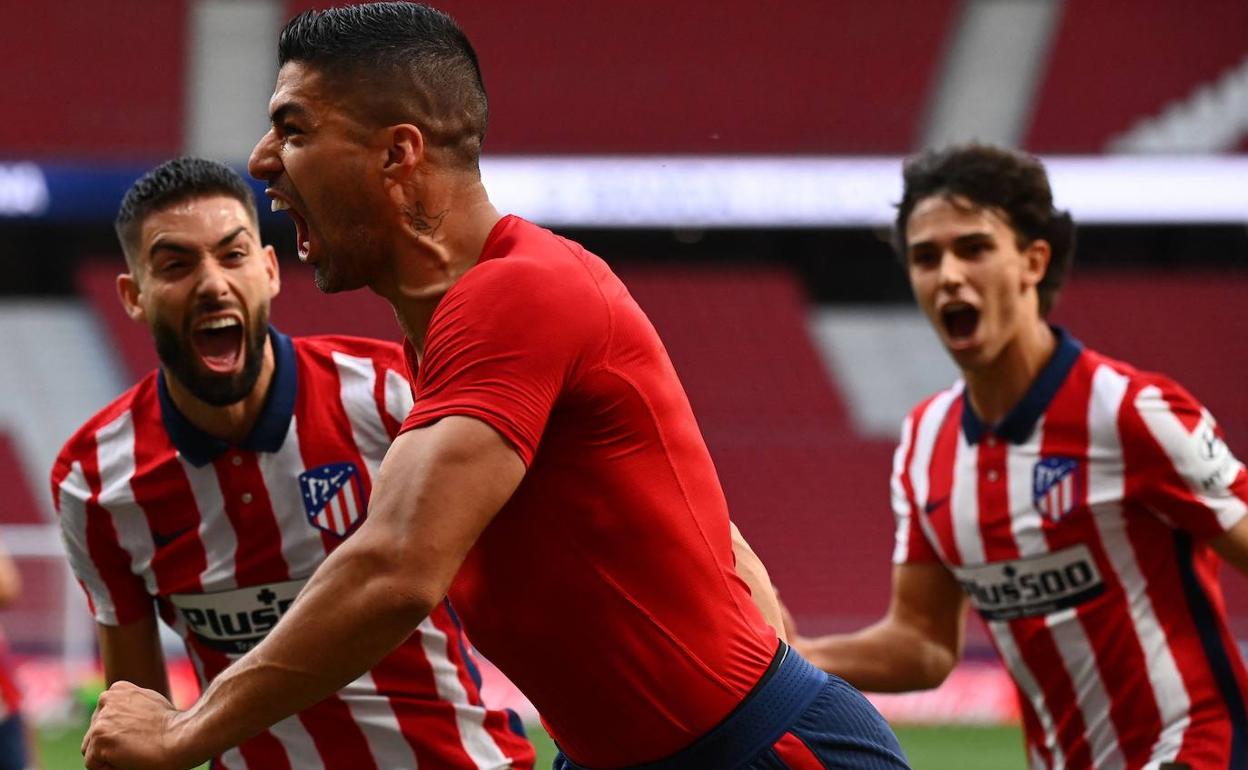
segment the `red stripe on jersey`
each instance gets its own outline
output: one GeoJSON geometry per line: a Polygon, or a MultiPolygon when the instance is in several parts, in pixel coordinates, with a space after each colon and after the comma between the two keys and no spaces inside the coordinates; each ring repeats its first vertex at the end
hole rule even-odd
{"type": "Polygon", "coordinates": [[[773,750],[790,770],[823,770],[824,765],[811,751],[802,740],[790,732],[786,732],[773,746],[773,750]]]}
{"type": "Polygon", "coordinates": [[[941,549],[948,561],[953,564],[963,564],[963,559],[954,537],[954,528],[951,522],[953,507],[951,498],[960,428],[964,399],[955,395],[935,437],[929,464],[929,479],[926,505],[934,524],[937,517],[941,519],[941,526],[933,526],[941,549]]]}
{"type": "Polygon", "coordinates": [[[379,770],[367,739],[346,705],[338,696],[332,696],[299,713],[298,717],[310,736],[326,768],[351,768],[355,770],[379,770]]]}
{"type": "Polygon", "coordinates": [[[154,553],[151,566],[159,595],[202,591],[201,577],[207,566],[206,550],[198,534],[201,522],[201,515],[188,479],[160,418],[158,402],[155,398],[136,399],[133,408],[135,472],[130,481],[135,500],[144,513],[153,536],[154,553]],[[174,538],[166,543],[164,538],[174,538]]]}
{"type": "Polygon", "coordinates": [[[403,734],[416,756],[418,767],[471,767],[473,762],[464,749],[455,718],[453,705],[444,700],[415,700],[404,695],[411,690],[411,682],[430,683],[430,690],[435,690],[433,684],[434,674],[420,644],[421,632],[417,629],[404,645],[383,659],[372,671],[372,677],[379,693],[387,697],[403,734]]]}
{"type": "Polygon", "coordinates": [[[1049,747],[1038,741],[1033,744],[1030,740],[1031,736],[1043,737],[1044,733],[1042,725],[1035,711],[1030,699],[1014,679],[1015,690],[1020,706],[1024,731],[1025,745],[1028,749],[1036,752],[1043,761],[1042,767],[1048,768],[1053,766],[1053,756],[1049,747]]]}
{"type": "MultiPolygon", "coordinates": [[[[1152,689],[1148,676],[1148,660],[1136,634],[1121,631],[1133,627],[1127,610],[1126,593],[1114,568],[1096,525],[1060,527],[1046,520],[1043,531],[1051,551],[1081,543],[1089,547],[1110,595],[1116,597],[1116,601],[1084,603],[1076,609],[1079,621],[1093,651],[1102,683],[1109,699],[1111,720],[1122,752],[1128,766],[1142,765],[1148,760],[1153,743],[1162,726],[1161,716],[1155,705],[1152,689]],[[1133,692],[1142,696],[1129,699],[1112,697],[1116,692],[1133,692]]],[[[1068,511],[1066,518],[1093,516],[1087,505],[1088,488],[1089,409],[1096,364],[1086,355],[1073,369],[1046,412],[1045,422],[1064,426],[1061,434],[1045,431],[1041,445],[1040,457],[1070,457],[1078,460],[1076,483],[1069,484],[1073,492],[1082,492],[1082,497],[1057,510],[1068,511]]],[[[1078,708],[1072,701],[1069,708],[1078,708]]]]}
{"type": "Polygon", "coordinates": [[[240,745],[238,748],[249,770],[293,770],[285,751],[278,739],[270,733],[266,731],[240,745]]]}
{"type": "Polygon", "coordinates": [[[930,561],[939,558],[923,531],[922,522],[923,510],[917,503],[911,471],[918,442],[919,425],[936,397],[932,397],[921,403],[911,414],[909,442],[899,477],[910,511],[909,518],[908,538],[905,557],[905,562],[930,561]]]}
{"type": "Polygon", "coordinates": [[[80,459],[84,476],[91,494],[85,505],[86,533],[88,552],[108,591],[116,612],[117,622],[123,625],[143,618],[151,612],[151,600],[141,580],[132,574],[129,554],[122,548],[111,515],[98,504],[101,487],[96,439],[95,434],[84,438],[80,459]]]}
{"type": "MultiPolygon", "coordinates": [[[[1022,658],[1039,686],[1055,725],[1058,744],[1062,748],[1069,768],[1092,768],[1091,754],[1085,738],[1085,723],[1078,708],[1074,686],[1044,617],[1040,616],[1009,621],[1010,631],[1014,636],[1022,658]]],[[[984,557],[989,562],[1017,560],[1022,555],[1009,531],[1010,509],[1007,460],[1008,450],[1006,443],[996,439],[989,432],[977,446],[977,493],[980,525],[986,532],[990,526],[1005,526],[1006,530],[995,538],[984,537],[984,557]]]]}
{"type": "Polygon", "coordinates": [[[268,491],[255,452],[228,451],[215,459],[212,464],[216,471],[226,514],[236,534],[238,546],[235,554],[234,572],[238,584],[243,586],[289,579],[289,572],[281,551],[281,533],[273,511],[268,491]]]}

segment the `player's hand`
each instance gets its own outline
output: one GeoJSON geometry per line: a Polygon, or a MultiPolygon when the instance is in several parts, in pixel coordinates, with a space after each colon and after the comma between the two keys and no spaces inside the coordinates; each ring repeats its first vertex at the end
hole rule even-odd
{"type": "Polygon", "coordinates": [[[125,681],[116,683],[101,695],[90,726],[83,740],[81,748],[87,770],[185,770],[198,764],[191,758],[180,756],[177,747],[174,717],[179,713],[165,697],[154,691],[141,688],[125,681]]]}

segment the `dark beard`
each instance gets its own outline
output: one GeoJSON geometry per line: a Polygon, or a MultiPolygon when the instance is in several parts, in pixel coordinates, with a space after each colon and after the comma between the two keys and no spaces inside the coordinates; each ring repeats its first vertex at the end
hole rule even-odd
{"type": "Polygon", "coordinates": [[[259,308],[251,335],[244,343],[244,368],[235,375],[219,375],[202,372],[194,365],[197,354],[183,336],[178,335],[169,325],[158,319],[152,328],[158,357],[168,372],[196,398],[212,406],[227,406],[241,401],[251,393],[258,379],[263,361],[263,348],[268,332],[268,308],[259,308]]]}

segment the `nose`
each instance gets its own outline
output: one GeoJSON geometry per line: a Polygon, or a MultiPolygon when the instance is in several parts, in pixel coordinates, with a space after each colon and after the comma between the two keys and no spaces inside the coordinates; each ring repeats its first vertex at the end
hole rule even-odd
{"type": "Polygon", "coordinates": [[[961,261],[951,251],[946,251],[940,256],[939,269],[939,285],[943,288],[953,288],[961,285],[965,279],[961,261]]]}
{"type": "Polygon", "coordinates": [[[264,181],[271,180],[280,174],[281,165],[277,149],[277,139],[272,129],[269,129],[259,140],[253,149],[248,161],[248,172],[254,178],[264,181]]]}
{"type": "Polygon", "coordinates": [[[199,273],[195,288],[197,301],[206,304],[216,304],[230,295],[231,291],[225,268],[215,258],[204,258],[199,261],[199,273]]]}

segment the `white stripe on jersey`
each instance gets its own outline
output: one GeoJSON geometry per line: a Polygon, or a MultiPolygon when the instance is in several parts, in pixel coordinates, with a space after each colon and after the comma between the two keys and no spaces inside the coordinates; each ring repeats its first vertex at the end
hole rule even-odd
{"type": "MultiPolygon", "coordinates": [[[[1160,445],[1176,471],[1183,477],[1194,497],[1216,515],[1219,524],[1223,530],[1228,530],[1248,513],[1248,504],[1228,492],[1226,483],[1216,486],[1217,496],[1212,498],[1202,490],[1198,481],[1216,470],[1229,471],[1223,462],[1229,463],[1230,479],[1244,467],[1232,457],[1211,459],[1201,457],[1200,453],[1192,450],[1192,443],[1198,439],[1187,430],[1170,409],[1161,392],[1155,385],[1140,389],[1133,405],[1152,435],[1160,445]]],[[[1213,419],[1207,410],[1202,409],[1202,424],[1212,429],[1213,419]]]]}
{"type": "Polygon", "coordinates": [[[201,515],[198,533],[207,558],[207,569],[199,576],[203,592],[212,592],[237,588],[234,558],[238,547],[237,536],[225,513],[225,504],[214,466],[210,463],[197,468],[179,453],[178,458],[188,481],[193,498],[201,513],[209,511],[209,515],[201,515]]]}
{"type": "MultiPolygon", "coordinates": [[[[1010,671],[1018,687],[1031,706],[1039,722],[1044,735],[1044,744],[1051,750],[1052,760],[1050,767],[1054,770],[1062,770],[1065,765],[1062,749],[1057,740],[1055,724],[1046,704],[1043,691],[1022,655],[1013,635],[1008,621],[986,621],[985,625],[993,636],[996,646],[1005,660],[1015,662],[1010,667],[1010,671]]],[[[1038,763],[1035,767],[1043,766],[1038,763]]]]}
{"type": "Polygon", "coordinates": [[[1122,515],[1125,474],[1118,423],[1118,413],[1128,387],[1128,378],[1103,365],[1095,371],[1088,415],[1089,445],[1111,462],[1089,463],[1088,496],[1105,553],[1126,593],[1131,621],[1142,648],[1162,727],[1152,751],[1154,760],[1171,760],[1177,755],[1190,720],[1190,699],[1163,630],[1147,593],[1147,584],[1126,533],[1126,523],[1122,515]]]}
{"type": "Polygon", "coordinates": [[[332,355],[337,367],[341,386],[340,399],[351,426],[353,439],[365,462],[370,479],[376,480],[381,458],[389,447],[391,440],[380,416],[375,396],[376,377],[373,359],[355,357],[335,350],[332,355]]]}
{"type": "Polygon", "coordinates": [[[915,501],[920,510],[928,503],[929,485],[929,468],[936,437],[954,400],[961,396],[962,389],[960,385],[934,397],[921,419],[917,433],[915,450],[910,467],[910,475],[915,501]]]}
{"type": "Polygon", "coordinates": [[[80,463],[75,461],[71,464],[69,472],[58,488],[58,507],[61,512],[61,528],[62,538],[76,574],[89,593],[95,609],[95,617],[99,622],[111,625],[117,625],[116,607],[108,588],[90,556],[86,532],[87,526],[86,502],[93,496],[80,463]]]}
{"type": "MultiPolygon", "coordinates": [[[[1006,470],[1008,481],[1008,502],[1011,513],[1011,533],[1021,557],[1041,555],[1050,551],[1043,533],[1043,522],[1033,500],[1033,468],[1036,458],[1040,457],[1045,418],[1042,416],[1038,421],[1036,427],[1025,443],[1017,445],[1007,442],[1006,470]]],[[[977,478],[973,468],[969,478],[977,478]]]]}
{"type": "Polygon", "coordinates": [[[506,770],[511,767],[511,762],[484,727],[485,710],[470,704],[456,668],[448,659],[448,637],[427,618],[420,626],[422,645],[433,671],[439,696],[454,705],[456,721],[464,750],[480,770],[506,770]]]}
{"type": "Polygon", "coordinates": [[[101,488],[98,500],[101,507],[108,511],[113,522],[119,544],[130,556],[132,573],[142,577],[147,591],[151,596],[157,593],[155,574],[150,568],[155,550],[151,529],[143,510],[137,505],[130,482],[135,470],[135,440],[132,412],[126,411],[97,432],[97,458],[101,488]]]}
{"type": "MultiPolygon", "coordinates": [[[[281,745],[284,750],[292,768],[296,770],[324,770],[324,763],[311,736],[296,714],[280,721],[270,727],[268,731],[281,745]]],[[[266,768],[249,768],[249,770],[269,770],[266,768]]]]}
{"type": "Polygon", "coordinates": [[[957,432],[949,505],[960,514],[954,518],[954,540],[962,565],[979,565],[985,563],[986,557],[980,530],[980,515],[977,481],[979,475],[977,469],[977,450],[968,444],[961,430],[957,432]]]}
{"type": "Polygon", "coordinates": [[[376,756],[384,758],[388,765],[397,768],[417,768],[417,759],[402,732],[400,725],[387,697],[380,695],[370,673],[366,673],[360,678],[349,684],[339,693],[376,756]]]}
{"type": "Polygon", "coordinates": [[[308,577],[324,559],[326,554],[319,530],[310,524],[303,506],[298,476],[305,470],[298,435],[297,416],[292,416],[290,426],[282,445],[276,453],[256,453],[257,462],[269,495],[281,542],[281,553],[287,565],[290,579],[308,577]]]}
{"type": "MultiPolygon", "coordinates": [[[[1077,614],[1077,608],[1072,607],[1043,617],[1072,684],[1085,727],[1085,735],[1095,767],[1099,770],[1115,770],[1125,765],[1110,712],[1111,701],[1098,667],[1096,652],[1077,614]]],[[[1045,421],[1043,416],[1026,443],[1019,445],[1008,444],[1007,471],[1009,482],[1009,505],[1014,514],[1012,521],[1012,533],[1021,557],[1045,554],[1051,550],[1045,537],[1041,515],[1034,504],[1033,471],[1035,458],[1043,456],[1042,449],[1045,421]]]]}
{"type": "Polygon", "coordinates": [[[913,418],[908,415],[903,422],[899,444],[894,453],[892,471],[890,479],[890,499],[895,521],[895,536],[893,560],[896,564],[904,561],[908,552],[911,535],[911,527],[917,513],[912,507],[902,480],[905,469],[905,461],[910,450],[913,418]]]}
{"type": "MultiPolygon", "coordinates": [[[[980,528],[978,448],[969,445],[963,432],[958,430],[950,506],[960,514],[953,518],[955,538],[962,556],[962,564],[976,565],[986,563],[987,559],[980,528]]],[[[1052,754],[1054,770],[1064,768],[1064,758],[1057,739],[1055,722],[1042,689],[1018,646],[1008,621],[987,621],[987,625],[1005,659],[1014,662],[1011,670],[1020,689],[1030,703],[1044,733],[1046,746],[1052,754]]],[[[1019,474],[1014,457],[1017,448],[1007,445],[1006,467],[1008,488],[1007,497],[1012,511],[1017,492],[1018,477],[1030,482],[1030,466],[1019,474]]],[[[1020,537],[1017,521],[1012,519],[1011,527],[1014,542],[1023,557],[1045,551],[1044,546],[1020,537]]],[[[1036,431],[1026,446],[1034,452],[1040,431],[1036,431]]],[[[1030,484],[1025,489],[1030,509],[1030,484]]]]}
{"type": "Polygon", "coordinates": [[[400,373],[388,368],[385,375],[385,407],[388,414],[397,422],[401,424],[413,408],[413,401],[411,387],[406,379],[400,373]]]}

